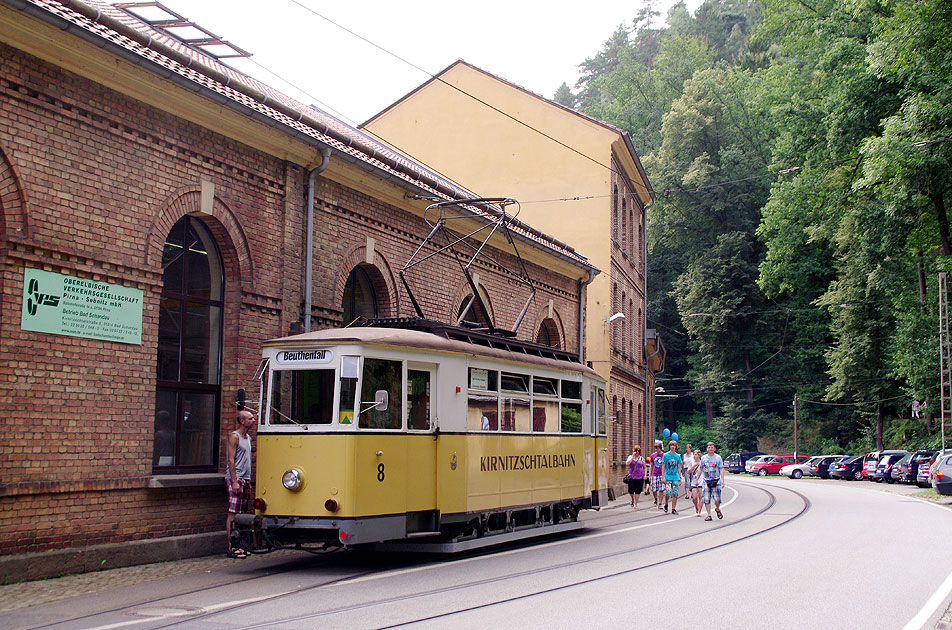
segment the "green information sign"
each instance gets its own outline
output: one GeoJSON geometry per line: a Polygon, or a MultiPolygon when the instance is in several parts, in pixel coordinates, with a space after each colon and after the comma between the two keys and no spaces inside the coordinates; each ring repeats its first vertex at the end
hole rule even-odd
{"type": "Polygon", "coordinates": [[[144,292],[138,289],[28,268],[24,268],[24,286],[21,326],[23,330],[135,344],[141,344],[144,292]]]}

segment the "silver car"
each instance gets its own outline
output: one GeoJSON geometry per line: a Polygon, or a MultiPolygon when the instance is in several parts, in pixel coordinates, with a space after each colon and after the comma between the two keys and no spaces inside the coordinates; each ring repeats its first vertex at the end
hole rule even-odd
{"type": "Polygon", "coordinates": [[[772,454],[767,454],[765,455],[758,455],[750,458],[746,461],[745,466],[745,470],[748,474],[751,473],[752,467],[755,463],[766,461],[776,456],[772,454]]]}
{"type": "Polygon", "coordinates": [[[935,461],[930,470],[931,485],[936,492],[943,495],[952,495],[952,449],[947,449],[937,454],[935,461]]]}

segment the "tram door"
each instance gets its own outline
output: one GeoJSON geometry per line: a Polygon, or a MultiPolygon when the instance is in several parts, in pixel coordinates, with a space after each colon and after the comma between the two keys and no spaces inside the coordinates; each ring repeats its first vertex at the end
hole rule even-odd
{"type": "Polygon", "coordinates": [[[436,464],[437,442],[434,432],[436,425],[436,408],[437,374],[436,365],[432,364],[407,362],[407,460],[406,491],[408,512],[419,512],[435,510],[437,505],[436,494],[436,464]]]}
{"type": "Polygon", "coordinates": [[[606,506],[609,499],[608,490],[609,468],[609,452],[607,436],[607,414],[605,394],[605,390],[600,387],[593,386],[591,390],[592,400],[592,436],[594,440],[595,466],[595,485],[592,491],[593,506],[606,506]]]}

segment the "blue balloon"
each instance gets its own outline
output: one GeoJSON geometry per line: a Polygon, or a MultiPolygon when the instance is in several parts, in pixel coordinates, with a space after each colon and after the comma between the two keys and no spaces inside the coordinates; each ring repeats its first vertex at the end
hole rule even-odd
{"type": "Polygon", "coordinates": [[[663,437],[668,438],[671,434],[670,429],[666,428],[664,428],[662,433],[663,437]]]}
{"type": "Polygon", "coordinates": [[[676,432],[672,434],[671,439],[674,441],[678,441],[679,437],[678,432],[677,434],[676,432]]]}

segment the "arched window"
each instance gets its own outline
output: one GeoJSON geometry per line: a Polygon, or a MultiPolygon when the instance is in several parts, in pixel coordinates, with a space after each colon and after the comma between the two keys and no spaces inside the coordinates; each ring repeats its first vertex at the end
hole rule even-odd
{"type": "Polygon", "coordinates": [[[561,342],[558,328],[555,322],[552,318],[545,318],[540,325],[536,340],[536,343],[557,348],[561,348],[561,342]]]}
{"type": "Polygon", "coordinates": [[[162,259],[163,285],[160,301],[156,378],[156,412],[152,468],[164,471],[216,470],[219,445],[219,411],[221,404],[221,356],[224,288],[223,266],[218,248],[210,232],[197,218],[185,216],[174,225],[165,242],[162,259]]]}
{"type": "Polygon", "coordinates": [[[350,273],[344,288],[342,304],[342,325],[348,325],[360,316],[368,319],[378,317],[379,313],[377,296],[372,278],[368,272],[362,265],[357,265],[350,273]]]}
{"type": "MultiPolygon", "coordinates": [[[[460,325],[479,328],[488,328],[490,325],[483,312],[479,307],[476,301],[472,299],[472,293],[462,300],[456,311],[458,319],[466,310],[465,315],[460,322],[460,325]],[[468,311],[466,309],[469,304],[468,311]]],[[[479,287],[480,297],[484,306],[487,310],[490,318],[492,317],[492,312],[486,295],[481,287],[479,287]]]]}

